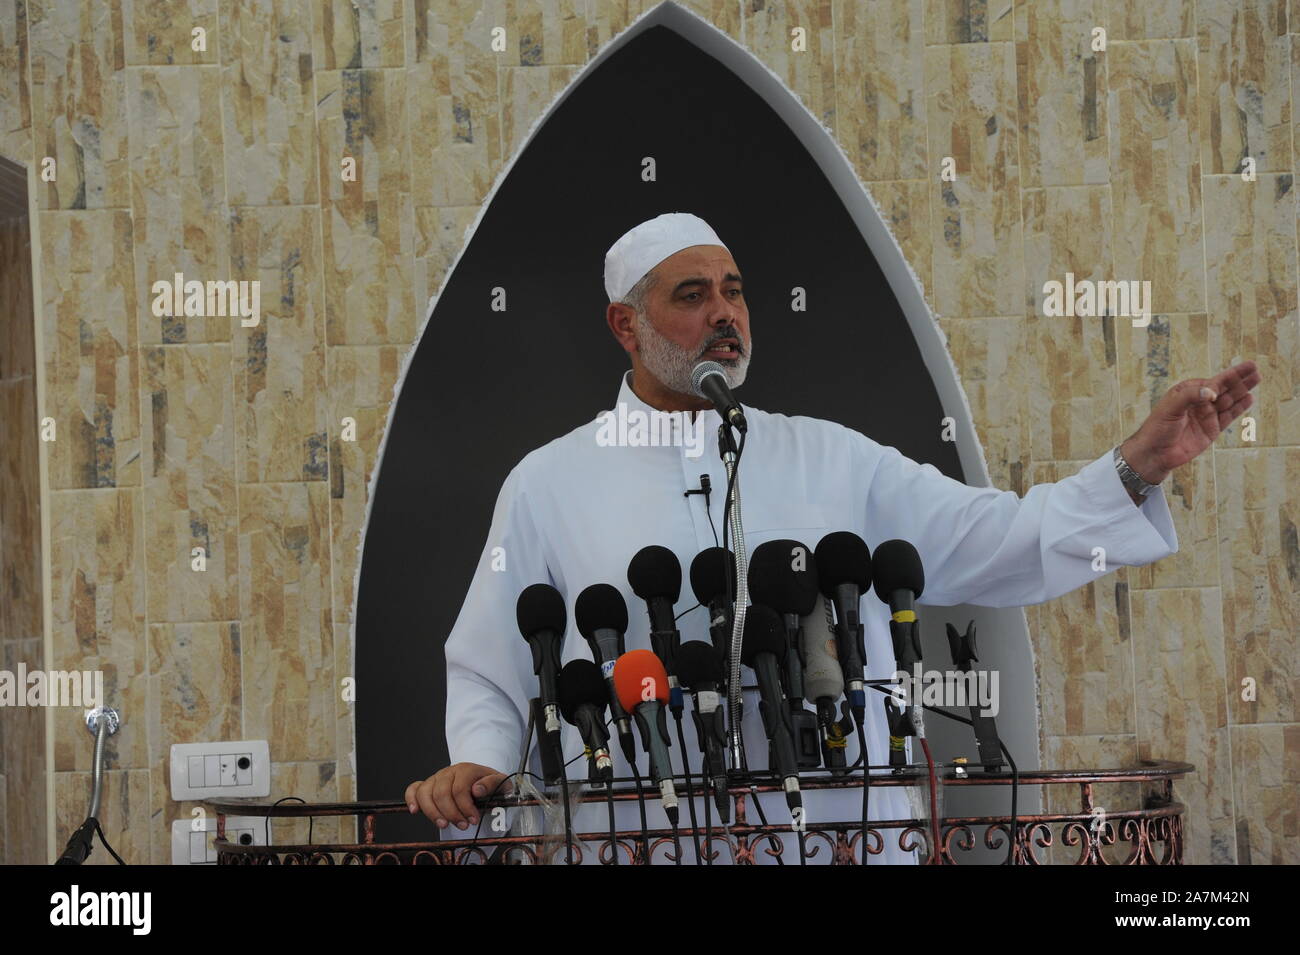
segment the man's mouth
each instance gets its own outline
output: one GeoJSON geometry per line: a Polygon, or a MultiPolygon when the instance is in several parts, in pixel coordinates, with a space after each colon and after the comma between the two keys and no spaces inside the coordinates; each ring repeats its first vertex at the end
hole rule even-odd
{"type": "Polygon", "coordinates": [[[736,360],[742,355],[738,339],[726,338],[713,342],[701,357],[717,360],[736,360]]]}

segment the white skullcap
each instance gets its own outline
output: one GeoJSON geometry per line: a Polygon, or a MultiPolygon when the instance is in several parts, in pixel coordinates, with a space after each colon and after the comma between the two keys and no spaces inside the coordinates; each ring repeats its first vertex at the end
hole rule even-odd
{"type": "Polygon", "coordinates": [[[604,278],[606,291],[611,302],[621,300],[634,285],[658,264],[677,252],[696,245],[713,245],[726,247],[713,230],[704,220],[690,213],[673,212],[663,214],[641,223],[624,234],[610,248],[605,255],[604,278]]]}

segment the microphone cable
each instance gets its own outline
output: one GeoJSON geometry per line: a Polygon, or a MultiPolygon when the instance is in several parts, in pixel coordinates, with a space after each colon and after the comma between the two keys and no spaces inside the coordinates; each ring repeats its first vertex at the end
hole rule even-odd
{"type": "Polygon", "coordinates": [[[930,825],[932,842],[931,857],[928,864],[939,864],[939,850],[940,838],[937,799],[937,781],[934,760],[926,737],[920,736],[920,742],[927,763],[929,788],[930,825]]]}
{"type": "Polygon", "coordinates": [[[696,856],[696,864],[699,865],[700,849],[698,830],[699,828],[688,755],[682,721],[681,707],[674,711],[677,734],[682,753],[683,770],[686,786],[688,806],[692,831],[692,839],[696,856]]]}

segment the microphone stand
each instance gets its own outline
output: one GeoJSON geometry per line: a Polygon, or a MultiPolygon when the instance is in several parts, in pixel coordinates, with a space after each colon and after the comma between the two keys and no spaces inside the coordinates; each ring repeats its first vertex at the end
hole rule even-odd
{"type": "Polygon", "coordinates": [[[744,538],[738,472],[738,465],[745,438],[742,433],[740,448],[735,445],[730,426],[725,422],[719,426],[719,452],[728,476],[728,488],[724,506],[730,528],[735,565],[736,592],[735,596],[731,645],[729,656],[728,702],[729,744],[733,770],[747,771],[742,731],[743,709],[740,671],[744,624],[749,602],[747,583],[748,564],[744,538]]]}

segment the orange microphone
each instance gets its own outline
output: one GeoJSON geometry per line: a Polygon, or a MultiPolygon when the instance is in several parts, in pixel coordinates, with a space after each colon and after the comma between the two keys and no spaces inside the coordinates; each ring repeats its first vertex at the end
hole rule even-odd
{"type": "Polygon", "coordinates": [[[669,683],[666,669],[658,657],[649,650],[637,649],[626,652],[616,659],[613,676],[616,693],[624,710],[634,716],[649,758],[651,778],[660,790],[661,802],[670,821],[676,826],[678,818],[678,802],[673,781],[668,749],[671,744],[667,726],[665,705],[669,699],[669,683]]]}

